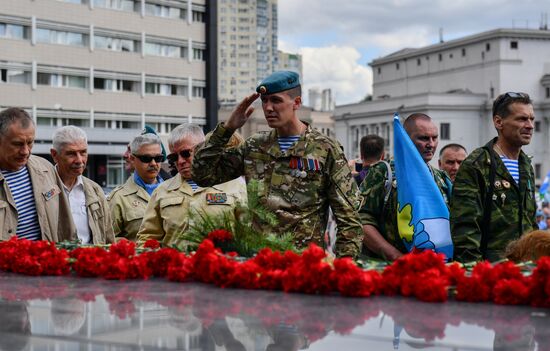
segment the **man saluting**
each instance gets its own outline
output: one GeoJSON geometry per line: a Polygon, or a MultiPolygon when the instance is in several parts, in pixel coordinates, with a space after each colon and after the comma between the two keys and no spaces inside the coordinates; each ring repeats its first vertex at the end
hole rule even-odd
{"type": "Polygon", "coordinates": [[[298,247],[306,247],[311,241],[325,247],[323,235],[327,221],[328,206],[332,208],[338,225],[335,252],[338,256],[355,256],[359,253],[362,237],[362,231],[357,212],[361,204],[361,197],[339,143],[315,130],[308,124],[298,119],[296,113],[301,106],[301,88],[298,74],[288,71],[279,71],[264,79],[257,88],[255,93],[245,98],[237,107],[225,123],[220,123],[206,141],[198,146],[192,168],[194,180],[201,186],[210,186],[244,175],[247,182],[254,178],[260,181],[260,198],[263,204],[277,215],[279,222],[276,227],[262,228],[275,233],[291,232],[294,236],[294,244],[298,247]],[[241,146],[234,148],[225,147],[233,132],[244,125],[253,111],[251,104],[261,96],[262,107],[271,132],[253,135],[241,146]]]}

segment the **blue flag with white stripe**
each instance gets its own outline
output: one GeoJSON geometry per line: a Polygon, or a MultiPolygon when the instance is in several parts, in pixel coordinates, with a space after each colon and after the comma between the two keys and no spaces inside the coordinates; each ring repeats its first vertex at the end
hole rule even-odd
{"type": "Polygon", "coordinates": [[[398,209],[397,214],[399,234],[408,250],[419,249],[430,249],[443,254],[450,260],[453,256],[453,245],[450,233],[449,211],[442,195],[429,169],[412,141],[401,125],[397,112],[394,116],[394,160],[397,185],[398,209]]]}

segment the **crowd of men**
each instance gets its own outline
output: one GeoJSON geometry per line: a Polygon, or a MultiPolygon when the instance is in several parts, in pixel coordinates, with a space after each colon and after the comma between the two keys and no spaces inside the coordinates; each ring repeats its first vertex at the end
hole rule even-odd
{"type": "MultiPolygon", "coordinates": [[[[292,233],[295,246],[301,249],[314,242],[339,256],[366,256],[394,260],[407,252],[397,229],[397,185],[393,160],[384,160],[384,139],[370,134],[360,141],[361,163],[350,166],[339,143],[297,118],[297,110],[302,106],[300,78],[295,72],[279,71],[264,79],[253,93],[239,104],[229,118],[205,137],[201,126],[183,123],[169,133],[167,156],[160,138],[149,128],[131,141],[125,154],[126,168],[131,174],[126,183],[113,190],[106,199],[99,185],[84,176],[88,153],[87,137],[82,129],[72,126],[60,127],[53,136],[51,153],[55,166],[46,160],[31,154],[35,133],[35,123],[23,109],[11,108],[0,112],[0,183],[0,227],[3,241],[14,235],[26,239],[57,241],[78,239],[84,244],[105,244],[123,238],[142,244],[149,239],[156,239],[165,245],[171,245],[203,214],[231,213],[237,203],[247,204],[246,184],[253,179],[259,181],[259,197],[262,204],[276,215],[279,224],[256,223],[263,233],[292,233]],[[252,103],[259,97],[270,132],[256,134],[244,141],[236,133],[248,120],[253,110],[252,103]],[[333,244],[324,234],[330,216],[336,221],[337,231],[333,244]],[[173,177],[160,166],[167,160],[174,171],[173,177]]],[[[521,149],[531,141],[535,117],[531,100],[526,93],[509,93],[499,95],[493,104],[493,120],[498,136],[468,155],[466,149],[458,144],[447,144],[439,153],[439,170],[430,164],[438,149],[438,128],[430,117],[423,113],[413,113],[405,119],[403,125],[430,172],[450,211],[451,232],[455,248],[454,259],[461,261],[501,259],[509,243],[538,228],[536,218],[535,181],[530,159],[521,149]]]]}

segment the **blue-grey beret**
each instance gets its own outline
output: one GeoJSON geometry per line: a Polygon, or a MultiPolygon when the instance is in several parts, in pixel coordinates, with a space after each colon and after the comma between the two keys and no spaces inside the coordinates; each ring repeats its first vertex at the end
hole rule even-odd
{"type": "Polygon", "coordinates": [[[271,94],[276,93],[294,88],[300,86],[299,76],[296,72],[288,71],[276,71],[269,76],[263,80],[261,82],[256,89],[256,92],[263,94],[271,94]]]}

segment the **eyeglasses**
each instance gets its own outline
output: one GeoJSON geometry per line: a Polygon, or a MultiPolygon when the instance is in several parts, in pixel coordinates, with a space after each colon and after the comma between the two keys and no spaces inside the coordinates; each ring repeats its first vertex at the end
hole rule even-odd
{"type": "Polygon", "coordinates": [[[133,154],[134,157],[138,158],[141,162],[146,163],[150,163],[153,159],[156,163],[160,163],[164,161],[165,159],[163,155],[149,156],[151,155],[141,155],[133,154]]]}
{"type": "Polygon", "coordinates": [[[499,110],[504,103],[510,100],[517,99],[524,99],[529,100],[530,98],[528,94],[519,92],[507,92],[504,94],[500,95],[497,99],[494,104],[494,109],[495,113],[499,110]]]}
{"type": "Polygon", "coordinates": [[[171,163],[176,163],[178,160],[179,156],[180,156],[185,159],[187,159],[192,156],[193,150],[189,149],[185,149],[183,150],[182,150],[178,153],[172,153],[167,156],[168,161],[171,163]]]}

